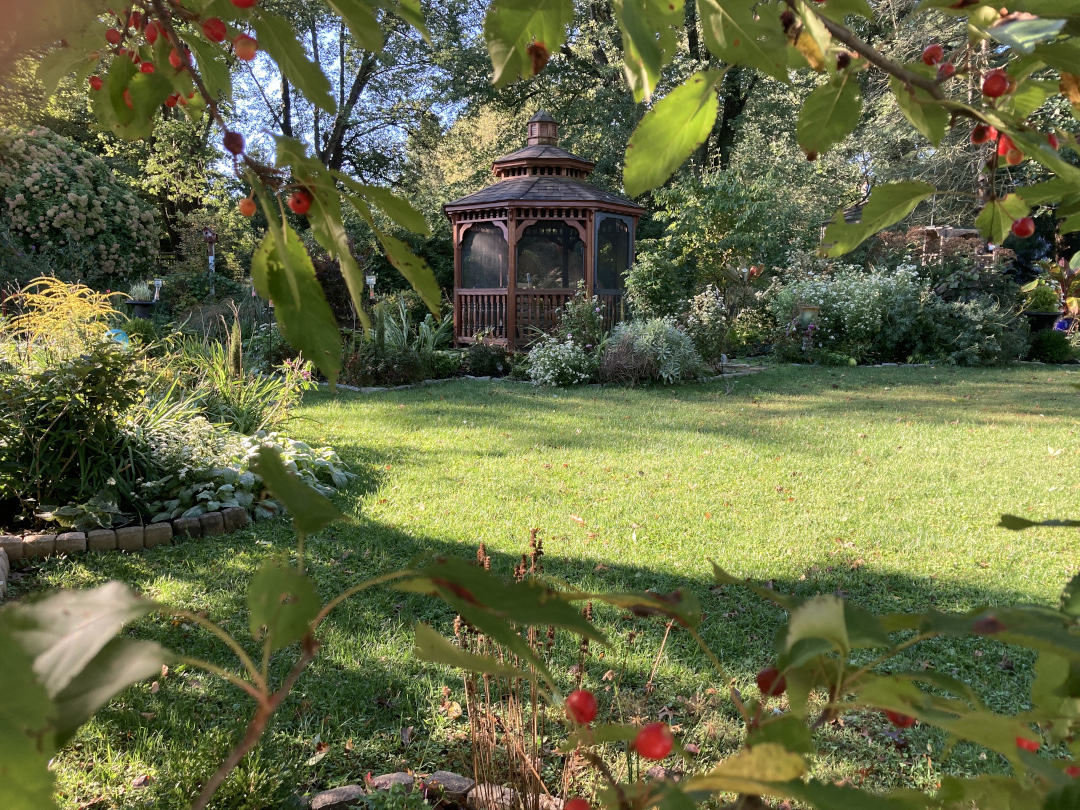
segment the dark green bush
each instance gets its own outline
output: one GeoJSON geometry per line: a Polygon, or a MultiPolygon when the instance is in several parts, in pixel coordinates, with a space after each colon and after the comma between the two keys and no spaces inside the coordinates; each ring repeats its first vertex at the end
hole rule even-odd
{"type": "Polygon", "coordinates": [[[460,352],[456,351],[436,351],[431,354],[430,363],[432,378],[439,379],[455,376],[458,372],[462,361],[462,356],[460,352]]]}
{"type": "Polygon", "coordinates": [[[429,364],[424,357],[412,348],[397,349],[378,345],[376,341],[362,341],[354,349],[347,347],[343,357],[340,380],[343,384],[365,386],[392,386],[414,383],[429,377],[429,364]]]}
{"type": "Polygon", "coordinates": [[[466,357],[466,362],[469,373],[476,376],[495,376],[504,374],[510,367],[506,350],[500,346],[479,342],[470,345],[466,357]]]}
{"type": "Polygon", "coordinates": [[[154,343],[160,340],[161,336],[160,332],[156,324],[151,320],[143,318],[129,318],[122,326],[123,331],[133,340],[137,340],[140,345],[145,345],[154,343]]]}
{"type": "Polygon", "coordinates": [[[1031,344],[1028,352],[1027,359],[1048,363],[1059,364],[1070,362],[1073,355],[1071,346],[1067,336],[1064,332],[1056,330],[1045,330],[1032,334],[1031,339],[1031,344]]]}

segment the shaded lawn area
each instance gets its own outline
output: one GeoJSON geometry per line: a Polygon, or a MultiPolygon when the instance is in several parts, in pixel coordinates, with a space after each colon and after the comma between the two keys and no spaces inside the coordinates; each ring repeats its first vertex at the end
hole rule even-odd
{"type": "MultiPolygon", "coordinates": [[[[702,631],[742,691],[754,694],[753,674],[767,662],[782,612],[735,588],[710,589],[710,558],[737,575],[773,581],[777,589],[804,595],[837,592],[872,610],[967,609],[985,602],[1054,602],[1076,566],[1080,534],[1062,529],[1011,533],[994,527],[1002,511],[1038,518],[1079,516],[1078,372],[1040,365],[996,370],[912,368],[824,369],[781,367],[741,380],[729,395],[721,383],[668,389],[536,389],[521,384],[460,382],[372,396],[311,394],[287,433],[335,447],[360,477],[337,501],[359,523],[329,529],[309,541],[309,567],[325,599],[363,578],[398,568],[424,550],[472,557],[482,541],[508,575],[533,529],[544,540],[546,572],[587,588],[667,591],[689,586],[708,612],[702,631]]],[[[324,635],[325,648],[281,710],[259,752],[246,760],[220,794],[219,808],[286,807],[293,793],[345,784],[398,768],[469,772],[466,721],[439,711],[444,684],[465,705],[459,675],[412,659],[411,627],[422,619],[449,633],[453,614],[428,598],[381,590],[354,598],[333,615],[324,635]]],[[[240,735],[252,702],[211,676],[177,667],[158,683],[132,687],[93,720],[59,758],[56,770],[64,806],[182,808],[240,735]],[[130,787],[144,773],[154,778],[147,788],[130,787]]],[[[279,521],[224,538],[195,541],[132,555],[85,555],[22,568],[18,590],[86,586],[117,577],[160,599],[206,613],[246,639],[244,587],[262,559],[295,543],[288,525],[279,521]]],[[[583,681],[610,711],[616,692],[601,676],[611,668],[622,673],[618,707],[624,717],[655,718],[666,706],[684,741],[697,743],[706,764],[732,752],[743,728],[721,682],[689,639],[674,632],[659,663],[651,696],[645,689],[664,630],[664,623],[598,611],[613,646],[590,650],[583,681]]],[[[942,774],[1001,770],[997,756],[963,744],[946,760],[942,735],[920,726],[898,735],[878,716],[852,715],[818,732],[817,776],[933,789],[942,774]]],[[[967,681],[996,709],[1015,712],[1023,706],[1033,658],[988,640],[947,640],[915,647],[899,661],[907,667],[936,669],[967,681]]],[[[223,648],[195,629],[158,619],[138,623],[131,633],[224,665],[233,664],[223,648]]],[[[570,687],[577,642],[560,638],[559,672],[570,687]]]]}

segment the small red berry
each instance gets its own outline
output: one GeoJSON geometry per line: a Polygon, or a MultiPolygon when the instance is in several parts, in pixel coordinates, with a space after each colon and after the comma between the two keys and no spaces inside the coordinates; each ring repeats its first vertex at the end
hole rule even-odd
{"type": "Polygon", "coordinates": [[[634,741],[634,749],[644,758],[654,760],[662,760],[670,753],[673,747],[673,736],[667,724],[658,722],[646,725],[639,731],[634,741]]]}
{"type": "Polygon", "coordinates": [[[1012,233],[1019,238],[1028,238],[1035,232],[1035,224],[1033,218],[1029,217],[1024,217],[1014,221],[1011,227],[1012,233]]]}
{"type": "Polygon", "coordinates": [[[991,134],[993,128],[983,124],[979,124],[974,127],[971,133],[970,138],[971,143],[977,145],[983,144],[991,140],[991,134]]]}
{"type": "Polygon", "coordinates": [[[187,63],[186,54],[183,58],[178,51],[174,47],[170,53],[168,58],[171,66],[176,70],[179,71],[183,69],[187,63]]]}
{"type": "Polygon", "coordinates": [[[213,17],[206,20],[202,23],[202,30],[207,39],[215,43],[221,43],[226,37],[227,31],[225,23],[219,18],[213,17]]]}
{"type": "Polygon", "coordinates": [[[115,46],[121,41],[122,36],[119,30],[110,28],[106,33],[105,37],[108,43],[115,46]]]}
{"type": "Polygon", "coordinates": [[[892,724],[898,728],[909,728],[915,724],[916,720],[915,718],[905,714],[889,710],[885,712],[887,718],[892,724]]]}
{"type": "Polygon", "coordinates": [[[563,806],[563,810],[591,810],[590,804],[585,799],[579,798],[574,798],[567,801],[563,806]]]}
{"type": "Polygon", "coordinates": [[[188,99],[181,94],[176,94],[177,102],[182,106],[186,106],[188,103],[188,99]]]}
{"type": "Polygon", "coordinates": [[[238,8],[245,9],[250,8],[256,4],[257,0],[231,0],[233,5],[238,8]]]}
{"type": "Polygon", "coordinates": [[[234,51],[237,58],[243,61],[250,61],[254,59],[258,50],[258,45],[255,39],[246,34],[241,34],[234,39],[234,51]]]}
{"type": "Polygon", "coordinates": [[[128,27],[138,30],[142,27],[142,14],[138,11],[133,11],[130,15],[128,21],[128,27]]]}
{"type": "Polygon", "coordinates": [[[938,80],[942,81],[952,77],[955,73],[955,66],[950,62],[944,62],[938,66],[937,75],[938,80]]]}
{"type": "Polygon", "coordinates": [[[1005,631],[1006,627],[1000,620],[993,616],[989,616],[974,622],[972,629],[976,634],[991,635],[1005,631]]]}
{"type": "Polygon", "coordinates": [[[239,132],[229,131],[224,134],[223,141],[225,148],[234,155],[238,155],[244,152],[245,144],[245,139],[239,132]]]}
{"type": "Polygon", "coordinates": [[[1059,140],[1054,133],[1049,133],[1047,136],[1047,140],[1050,148],[1056,151],[1058,150],[1060,145],[1059,140]]]}
{"type": "Polygon", "coordinates": [[[1036,752],[1040,749],[1041,745],[1038,741],[1031,740],[1023,737],[1018,736],[1016,739],[1016,744],[1018,748],[1030,752],[1036,752]]]}
{"type": "Polygon", "coordinates": [[[939,64],[942,60],[944,56],[944,48],[939,44],[935,43],[927,46],[923,51],[921,58],[925,65],[931,66],[939,64]]]}
{"type": "Polygon", "coordinates": [[[124,88],[123,93],[123,100],[125,104],[129,109],[133,109],[133,102],[131,94],[129,88],[124,88]]]}
{"type": "Polygon", "coordinates": [[[1072,778],[1080,777],[1080,766],[1073,765],[1068,767],[1064,771],[1066,775],[1072,778]]]}
{"type": "Polygon", "coordinates": [[[1015,148],[1006,153],[1006,161],[1008,165],[1013,166],[1019,165],[1024,159],[1024,153],[1020,150],[1015,148]]]}
{"type": "Polygon", "coordinates": [[[566,714],[573,722],[584,725],[591,723],[597,715],[597,703],[595,697],[590,691],[578,689],[570,693],[567,697],[565,703],[566,714]]]}
{"type": "Polygon", "coordinates": [[[103,86],[103,80],[98,76],[92,76],[89,80],[90,87],[95,91],[99,91],[103,86]]]}
{"type": "Polygon", "coordinates": [[[304,215],[309,211],[312,201],[312,196],[306,189],[299,189],[291,194],[288,200],[288,207],[295,213],[299,215],[304,215]]]}
{"type": "Polygon", "coordinates": [[[249,197],[241,200],[239,204],[239,210],[242,216],[250,218],[255,214],[257,205],[253,199],[249,197]]]}
{"type": "Polygon", "coordinates": [[[147,42],[152,45],[155,43],[158,36],[164,33],[159,22],[155,20],[148,24],[145,31],[145,37],[147,42]]]}
{"type": "Polygon", "coordinates": [[[1000,134],[997,149],[997,154],[1000,156],[1004,156],[1017,148],[1011,138],[1006,134],[1000,134]]]}
{"type": "Polygon", "coordinates": [[[156,69],[154,64],[150,62],[142,62],[140,65],[140,71],[143,73],[154,73],[156,69]]]}
{"type": "Polygon", "coordinates": [[[1010,81],[1007,73],[1001,69],[994,69],[985,74],[982,86],[982,91],[985,96],[992,98],[996,98],[1004,95],[1009,91],[1010,81]]]}
{"type": "Polygon", "coordinates": [[[166,99],[164,103],[168,107],[175,107],[179,101],[179,97],[178,94],[170,94],[166,99]]]}
{"type": "Polygon", "coordinates": [[[764,697],[777,696],[783,694],[786,690],[786,680],[776,667],[771,666],[758,671],[756,678],[757,684],[761,692],[764,697]]]}

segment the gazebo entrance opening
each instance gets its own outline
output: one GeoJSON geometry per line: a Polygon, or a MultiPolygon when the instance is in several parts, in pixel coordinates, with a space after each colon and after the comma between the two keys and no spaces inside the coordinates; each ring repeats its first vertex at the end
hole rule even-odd
{"type": "Polygon", "coordinates": [[[635,226],[644,209],[629,200],[590,185],[583,181],[594,165],[557,147],[557,124],[543,112],[529,121],[529,146],[495,161],[492,167],[498,182],[444,207],[452,223],[455,252],[455,340],[464,345],[482,335],[513,350],[534,340],[538,329],[548,333],[556,327],[564,304],[581,288],[600,299],[606,328],[623,318],[626,274],[632,263],[635,226]]]}

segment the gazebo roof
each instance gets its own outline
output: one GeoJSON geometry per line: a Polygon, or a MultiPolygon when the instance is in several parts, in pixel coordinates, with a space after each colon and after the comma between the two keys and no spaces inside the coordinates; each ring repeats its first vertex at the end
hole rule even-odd
{"type": "Polygon", "coordinates": [[[540,159],[555,160],[580,163],[588,166],[590,171],[596,164],[556,146],[545,144],[529,145],[494,160],[493,167],[506,163],[526,159],[540,159]]]}
{"type": "MultiPolygon", "coordinates": [[[[512,204],[520,202],[586,204],[593,206],[615,206],[645,211],[643,207],[622,196],[601,189],[579,180],[558,176],[524,176],[505,179],[471,194],[448,203],[445,207],[446,211],[498,203],[512,204]]],[[[528,147],[532,149],[553,147],[528,147]]]]}

